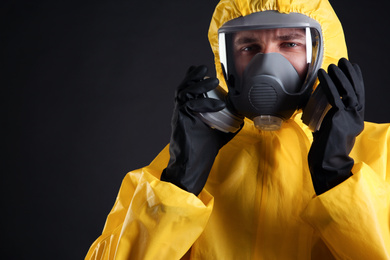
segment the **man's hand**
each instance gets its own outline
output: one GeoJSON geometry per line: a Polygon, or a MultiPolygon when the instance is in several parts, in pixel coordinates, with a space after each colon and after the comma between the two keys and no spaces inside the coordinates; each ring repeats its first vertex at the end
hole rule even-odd
{"type": "Polygon", "coordinates": [[[339,184],[351,176],[351,170],[354,164],[354,160],[349,155],[353,147],[356,136],[360,134],[364,127],[364,85],[362,75],[359,66],[351,63],[344,58],[339,61],[338,66],[331,64],[328,69],[328,74],[322,69],[318,72],[318,76],[320,83],[318,87],[322,87],[332,107],[326,115],[319,130],[313,134],[313,142],[308,157],[308,161],[315,191],[318,195],[325,192],[339,184]]]}
{"type": "Polygon", "coordinates": [[[198,195],[204,187],[215,158],[220,148],[232,139],[239,132],[233,133],[226,133],[210,128],[195,114],[201,112],[216,112],[226,107],[223,101],[203,97],[202,94],[216,88],[219,83],[218,78],[210,78],[204,79],[207,73],[207,67],[203,66],[191,67],[188,71],[186,77],[176,90],[175,106],[171,124],[172,130],[170,144],[170,160],[168,166],[162,173],[161,180],[170,182],[185,190],[198,195]]]}

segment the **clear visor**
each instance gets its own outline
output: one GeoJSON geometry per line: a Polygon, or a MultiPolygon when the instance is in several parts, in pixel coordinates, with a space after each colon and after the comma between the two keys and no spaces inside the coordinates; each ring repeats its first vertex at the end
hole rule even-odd
{"type": "Polygon", "coordinates": [[[231,32],[225,32],[219,33],[219,38],[220,58],[224,71],[227,82],[240,79],[245,69],[253,57],[259,53],[278,53],[284,56],[293,66],[304,84],[300,90],[304,91],[305,87],[309,81],[313,81],[313,72],[314,68],[318,68],[320,44],[320,37],[319,32],[315,29],[308,27],[287,28],[268,28],[252,30],[243,30],[231,32]]]}

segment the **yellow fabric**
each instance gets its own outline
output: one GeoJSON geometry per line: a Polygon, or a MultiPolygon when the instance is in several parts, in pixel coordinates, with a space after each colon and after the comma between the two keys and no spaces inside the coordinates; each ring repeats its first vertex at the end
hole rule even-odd
{"type": "MultiPolygon", "coordinates": [[[[144,168],[128,173],[124,179],[115,204],[107,219],[102,235],[92,245],[85,259],[181,259],[278,259],[390,259],[390,164],[389,145],[390,125],[366,123],[365,129],[358,137],[350,155],[356,160],[352,176],[344,182],[319,196],[315,196],[308,167],[307,156],[312,140],[311,132],[300,120],[302,114],[298,113],[285,122],[280,130],[273,132],[263,132],[256,129],[251,121],[247,120],[243,129],[234,139],[221,149],[215,161],[205,188],[197,198],[169,183],[159,181],[159,177],[169,160],[168,148],[164,149],[150,165],[144,168]]],[[[222,0],[216,9],[211,23],[209,36],[216,58],[217,73],[221,76],[216,38],[216,31],[225,22],[238,16],[264,10],[278,10],[282,12],[300,12],[318,20],[322,26],[325,40],[324,68],[347,55],[342,29],[328,2],[315,0],[288,1],[284,0],[274,1],[222,0]]]]}
{"type": "Polygon", "coordinates": [[[207,192],[203,192],[198,199],[195,195],[186,192],[169,183],[160,182],[154,175],[160,175],[167,161],[168,150],[166,148],[161,154],[149,167],[131,172],[124,179],[113,208],[108,216],[102,235],[93,243],[86,259],[178,259],[185,254],[205,227],[213,206],[213,199],[207,192]],[[186,228],[191,225],[190,231],[186,228]]]}

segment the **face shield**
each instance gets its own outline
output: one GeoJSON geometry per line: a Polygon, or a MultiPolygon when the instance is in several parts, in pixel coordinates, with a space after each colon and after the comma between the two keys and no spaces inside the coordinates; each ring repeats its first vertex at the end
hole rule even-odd
{"type": "Polygon", "coordinates": [[[316,79],[316,74],[322,64],[323,44],[320,24],[307,16],[298,13],[282,14],[275,11],[265,11],[234,19],[224,24],[219,30],[219,51],[221,64],[229,90],[229,104],[241,115],[253,120],[257,128],[264,130],[275,130],[279,129],[283,121],[289,119],[296,110],[304,105],[311,93],[313,85],[316,79]]]}

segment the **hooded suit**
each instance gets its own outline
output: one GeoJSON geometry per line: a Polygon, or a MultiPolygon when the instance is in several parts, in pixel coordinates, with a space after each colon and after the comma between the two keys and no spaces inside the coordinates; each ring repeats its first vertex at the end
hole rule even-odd
{"type": "MultiPolygon", "coordinates": [[[[115,203],[108,217],[102,234],[91,246],[85,259],[301,259],[390,259],[390,184],[389,125],[365,122],[365,129],[357,138],[350,156],[355,160],[352,176],[340,184],[319,196],[315,194],[308,165],[307,157],[312,141],[312,134],[301,120],[301,112],[297,111],[289,120],[284,122],[280,130],[270,132],[257,130],[250,120],[246,120],[243,129],[226,145],[219,151],[204,189],[198,196],[187,192],[170,183],[160,181],[160,176],[169,161],[168,146],[148,166],[128,173],[124,179],[115,203]]],[[[256,12],[274,10],[283,13],[297,12],[313,18],[320,23],[324,40],[324,54],[322,68],[326,69],[329,64],[335,63],[347,54],[343,31],[340,23],[328,1],[322,0],[298,0],[294,1],[276,0],[263,1],[255,0],[222,0],[216,7],[209,29],[209,40],[215,56],[216,72],[222,86],[226,88],[220,64],[218,49],[218,29],[227,21],[256,12]]]]}

